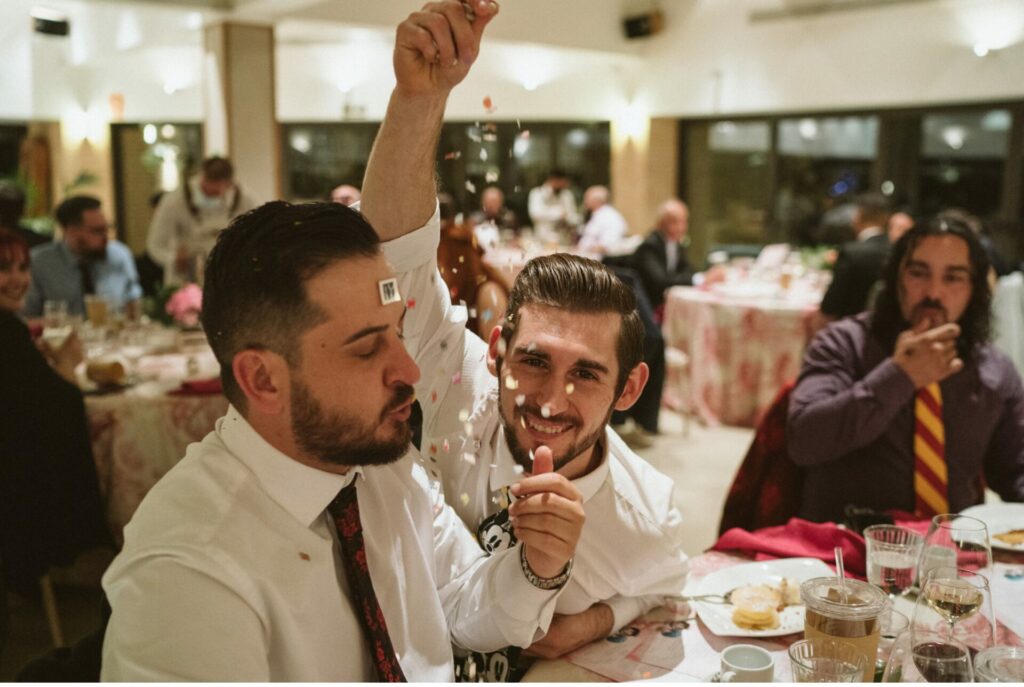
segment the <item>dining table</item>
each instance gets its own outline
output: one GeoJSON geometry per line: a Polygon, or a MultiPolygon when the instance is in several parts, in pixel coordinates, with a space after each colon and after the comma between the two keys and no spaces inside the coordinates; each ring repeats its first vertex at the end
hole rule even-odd
{"type": "MultiPolygon", "coordinates": [[[[206,343],[199,337],[190,344],[144,355],[138,361],[138,369],[133,371],[132,380],[125,386],[96,388],[80,371],[93,454],[108,524],[117,544],[123,540],[122,531],[147,493],[165,473],[183,458],[188,445],[199,441],[214,428],[217,419],[225,414],[228,404],[216,381],[220,367],[206,343]]],[[[94,357],[108,362],[116,361],[128,366],[117,346],[113,345],[94,357]]]]}
{"type": "Polygon", "coordinates": [[[822,293],[819,287],[794,284],[786,289],[776,282],[739,282],[708,285],[698,287],[678,286],[667,289],[662,326],[667,349],[681,351],[689,361],[682,376],[668,380],[665,393],[708,426],[727,425],[754,428],[784,383],[797,378],[805,348],[815,329],[822,293]]]}

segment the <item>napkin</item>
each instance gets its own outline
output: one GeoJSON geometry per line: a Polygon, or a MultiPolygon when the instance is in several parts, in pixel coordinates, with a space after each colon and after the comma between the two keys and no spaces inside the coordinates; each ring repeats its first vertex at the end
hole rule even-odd
{"type": "Polygon", "coordinates": [[[179,388],[169,391],[169,395],[192,395],[219,394],[223,392],[221,381],[219,377],[214,377],[209,379],[195,380],[187,381],[183,382],[179,388]]]}
{"type": "Polygon", "coordinates": [[[816,558],[830,564],[834,563],[834,547],[842,546],[845,570],[848,576],[863,579],[866,574],[866,552],[864,538],[854,532],[831,523],[816,523],[792,517],[785,525],[763,528],[752,532],[739,528],[733,528],[725,532],[711,549],[718,551],[740,551],[754,556],[755,561],[778,558],[805,557],[816,558]]]}

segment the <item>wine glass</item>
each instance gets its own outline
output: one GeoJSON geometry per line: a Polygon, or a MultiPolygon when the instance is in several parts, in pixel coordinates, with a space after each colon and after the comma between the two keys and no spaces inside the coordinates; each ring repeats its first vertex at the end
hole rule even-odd
{"type": "Polygon", "coordinates": [[[904,595],[913,585],[924,540],[923,536],[907,528],[894,525],[874,525],[866,528],[863,533],[866,544],[868,582],[879,587],[890,596],[890,601],[894,602],[897,595],[904,595]]]}
{"type": "Polygon", "coordinates": [[[988,530],[984,522],[975,518],[954,514],[941,514],[934,517],[926,536],[919,566],[919,573],[921,581],[933,567],[951,567],[985,573],[992,567],[992,554],[988,530]]]}
{"type": "Polygon", "coordinates": [[[882,678],[882,682],[972,682],[974,677],[973,668],[969,649],[962,642],[946,637],[941,633],[924,630],[915,630],[901,635],[893,647],[882,678]]]}
{"type": "Polygon", "coordinates": [[[951,639],[955,638],[976,652],[993,645],[995,637],[995,619],[989,583],[985,576],[977,572],[949,567],[937,567],[929,571],[922,585],[914,612],[913,631],[938,631],[944,622],[948,627],[947,636],[951,639]]]}
{"type": "Polygon", "coordinates": [[[149,352],[147,332],[139,325],[129,325],[120,332],[118,341],[120,353],[126,358],[130,365],[129,374],[134,381],[138,381],[139,373],[139,362],[144,355],[149,352]]]}

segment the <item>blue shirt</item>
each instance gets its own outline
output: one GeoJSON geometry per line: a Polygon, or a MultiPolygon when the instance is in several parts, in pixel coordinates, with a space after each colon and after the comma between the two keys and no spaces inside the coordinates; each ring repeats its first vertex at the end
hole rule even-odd
{"type": "MultiPolygon", "coordinates": [[[[31,252],[31,284],[22,313],[30,317],[41,316],[45,300],[62,300],[67,302],[69,314],[85,315],[81,273],[78,266],[79,259],[68,247],[65,241],[37,246],[31,252]]],[[[105,298],[116,311],[126,303],[141,298],[142,292],[133,257],[128,247],[114,239],[107,244],[106,258],[90,262],[96,294],[105,298]]]]}

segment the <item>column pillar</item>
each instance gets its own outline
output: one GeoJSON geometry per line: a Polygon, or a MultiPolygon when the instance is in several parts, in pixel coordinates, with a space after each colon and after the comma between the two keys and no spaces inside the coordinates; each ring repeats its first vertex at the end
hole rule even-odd
{"type": "Polygon", "coordinates": [[[220,155],[230,158],[234,165],[238,182],[258,199],[267,201],[279,198],[281,193],[279,132],[276,120],[274,38],[273,27],[259,25],[225,22],[208,26],[204,29],[204,89],[205,111],[204,146],[206,155],[220,155]]]}

